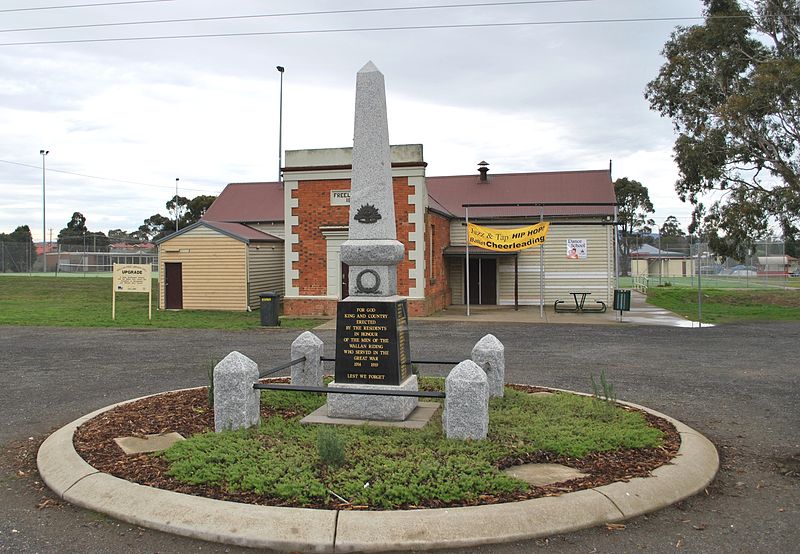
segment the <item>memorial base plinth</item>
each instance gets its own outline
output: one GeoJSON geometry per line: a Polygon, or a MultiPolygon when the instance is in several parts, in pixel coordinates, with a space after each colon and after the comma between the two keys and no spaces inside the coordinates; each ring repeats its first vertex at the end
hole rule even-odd
{"type": "MultiPolygon", "coordinates": [[[[374,395],[364,396],[356,394],[343,394],[327,393],[328,417],[335,418],[360,419],[395,421],[405,421],[418,404],[418,397],[380,396],[374,395]]],[[[419,389],[417,376],[413,375],[397,386],[342,383],[331,382],[328,386],[329,389],[342,388],[348,389],[418,391],[419,389]]]]}

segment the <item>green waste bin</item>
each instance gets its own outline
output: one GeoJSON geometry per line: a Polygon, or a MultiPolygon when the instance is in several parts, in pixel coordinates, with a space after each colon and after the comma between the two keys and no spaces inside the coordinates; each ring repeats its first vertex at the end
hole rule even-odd
{"type": "Polygon", "coordinates": [[[261,326],[279,326],[280,324],[279,318],[280,308],[280,294],[273,292],[259,293],[260,301],[260,308],[261,326]]]}
{"type": "Polygon", "coordinates": [[[614,298],[613,309],[616,311],[630,311],[631,299],[631,290],[621,289],[614,289],[614,298]]]}

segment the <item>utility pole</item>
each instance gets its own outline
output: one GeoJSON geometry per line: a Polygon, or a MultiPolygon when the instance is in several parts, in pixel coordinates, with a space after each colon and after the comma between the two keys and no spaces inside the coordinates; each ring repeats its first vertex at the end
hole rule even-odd
{"type": "Polygon", "coordinates": [[[43,262],[43,267],[42,272],[46,272],[46,265],[44,262],[46,259],[46,205],[45,201],[46,197],[46,188],[45,165],[45,157],[49,154],[49,150],[40,149],[40,154],[42,157],[42,188],[43,216],[42,227],[43,231],[42,238],[43,262]]]}
{"type": "Polygon", "coordinates": [[[278,181],[282,183],[282,173],[281,169],[282,165],[282,108],[283,86],[283,76],[285,69],[283,66],[276,66],[276,68],[280,74],[280,83],[279,106],[279,132],[278,149],[279,153],[278,172],[278,181]]]}
{"type": "Polygon", "coordinates": [[[175,178],[175,194],[174,201],[175,217],[175,221],[176,233],[179,229],[179,225],[178,198],[178,188],[179,178],[175,178]]]}

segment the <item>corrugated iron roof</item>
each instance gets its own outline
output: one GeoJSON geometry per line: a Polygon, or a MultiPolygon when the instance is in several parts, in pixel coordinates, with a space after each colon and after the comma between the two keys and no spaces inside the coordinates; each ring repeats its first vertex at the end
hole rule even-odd
{"type": "Polygon", "coordinates": [[[242,239],[247,242],[253,241],[260,242],[283,242],[283,239],[240,223],[228,222],[210,221],[204,219],[203,223],[236,238],[242,239]]]}
{"type": "MultiPolygon", "coordinates": [[[[613,184],[608,170],[577,171],[503,174],[488,174],[488,182],[482,182],[478,174],[457,176],[425,177],[432,208],[457,217],[465,217],[465,209],[461,204],[506,203],[610,203],[616,202],[613,184]]],[[[470,218],[498,217],[539,216],[539,207],[470,207],[470,218]]],[[[614,215],[614,206],[543,206],[543,216],[614,215]]]]}
{"type": "MultiPolygon", "coordinates": [[[[574,171],[502,174],[489,174],[487,183],[480,181],[478,174],[455,176],[426,177],[430,208],[452,217],[464,218],[465,214],[464,203],[578,203],[612,203],[616,202],[613,184],[608,170],[574,171]]],[[[208,210],[202,219],[211,221],[243,223],[276,222],[284,220],[284,202],[281,182],[257,182],[253,183],[232,183],[227,186],[208,210]]],[[[473,207],[469,210],[470,218],[493,217],[538,217],[539,207],[501,207],[481,208],[473,207]]],[[[613,206],[544,206],[543,216],[614,215],[613,206]]]]}
{"type": "Polygon", "coordinates": [[[283,242],[283,239],[240,223],[212,221],[206,219],[202,219],[194,223],[167,236],[157,240],[154,244],[159,245],[164,242],[171,240],[200,226],[208,227],[233,238],[249,244],[251,242],[283,242]]]}
{"type": "Polygon", "coordinates": [[[219,196],[206,212],[203,219],[211,221],[224,222],[251,223],[284,221],[284,206],[283,189],[280,182],[257,182],[253,183],[229,183],[219,196]]]}

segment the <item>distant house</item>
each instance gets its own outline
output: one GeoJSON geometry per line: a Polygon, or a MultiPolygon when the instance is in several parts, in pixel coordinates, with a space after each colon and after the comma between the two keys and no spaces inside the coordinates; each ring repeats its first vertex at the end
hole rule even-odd
{"type": "Polygon", "coordinates": [[[797,270],[798,266],[798,259],[787,255],[781,255],[777,256],[758,256],[757,259],[759,273],[770,275],[784,275],[797,270]]]}
{"type": "Polygon", "coordinates": [[[675,277],[691,275],[695,272],[693,258],[686,253],[663,250],[648,244],[644,244],[639,248],[628,253],[631,263],[631,275],[636,276],[659,277],[657,276],[675,277]]]}
{"type": "MultiPolygon", "coordinates": [[[[398,293],[408,299],[411,315],[427,315],[446,307],[466,304],[466,220],[488,227],[515,228],[545,220],[552,223],[545,247],[515,252],[497,252],[471,247],[469,258],[469,303],[503,305],[551,303],[575,290],[591,292],[591,300],[611,301],[615,284],[614,191],[609,170],[490,174],[484,164],[478,173],[428,178],[421,145],[391,146],[397,239],[405,245],[405,257],[398,265],[398,293]],[[463,207],[469,204],[542,204],[538,206],[463,207]],[[568,245],[581,245],[581,256],[569,257],[568,245]]],[[[284,293],[284,313],[299,315],[334,315],[337,301],[348,295],[347,268],[340,262],[339,251],[348,234],[352,148],[287,151],[283,183],[231,183],[224,189],[199,223],[158,242],[163,281],[162,306],[211,307],[222,309],[246,309],[239,300],[234,301],[230,290],[235,285],[239,299],[246,289],[252,294],[265,291],[242,254],[234,259],[228,249],[238,248],[234,242],[246,244],[251,257],[253,244],[281,251],[280,285],[271,280],[268,290],[284,293]],[[167,300],[171,272],[176,276],[178,267],[165,264],[182,264],[181,294],[185,302],[167,300]],[[207,254],[199,255],[200,245],[208,245],[207,254]]]]}

